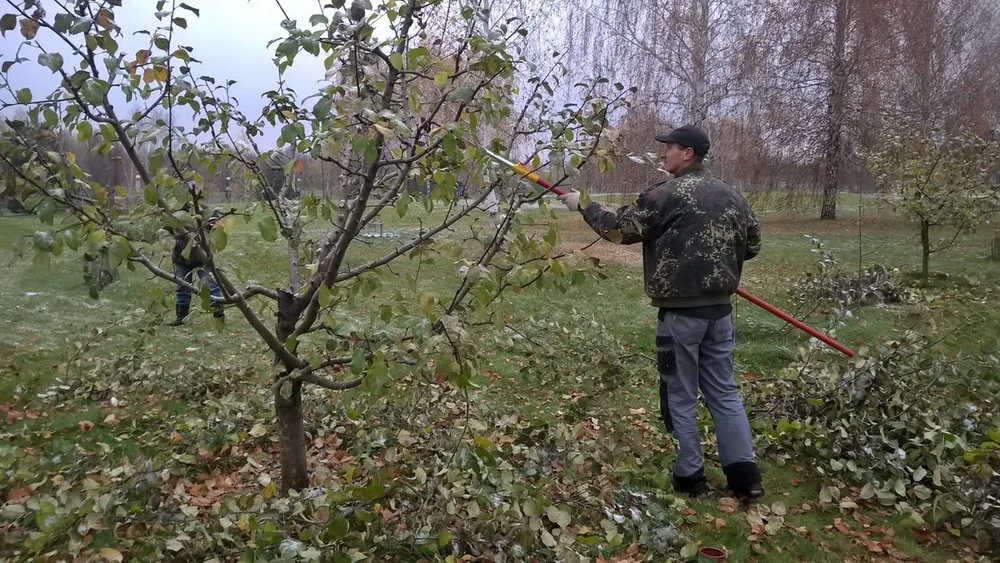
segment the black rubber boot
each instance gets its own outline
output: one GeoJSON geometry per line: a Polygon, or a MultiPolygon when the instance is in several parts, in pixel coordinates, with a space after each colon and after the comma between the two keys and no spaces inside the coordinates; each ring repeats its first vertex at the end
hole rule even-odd
{"type": "Polygon", "coordinates": [[[184,318],[188,315],[189,311],[189,307],[176,306],[175,309],[176,314],[176,318],[174,321],[167,323],[167,326],[179,326],[183,324],[184,318]]]}
{"type": "Polygon", "coordinates": [[[762,483],[761,475],[757,464],[753,462],[736,462],[723,467],[723,471],[727,478],[729,488],[736,497],[744,499],[756,499],[762,497],[765,493],[762,483]]]}
{"type": "Polygon", "coordinates": [[[673,474],[671,478],[674,487],[677,492],[683,493],[693,497],[699,497],[707,495],[709,492],[707,481],[704,474],[704,469],[702,468],[692,475],[684,477],[673,474]]]}

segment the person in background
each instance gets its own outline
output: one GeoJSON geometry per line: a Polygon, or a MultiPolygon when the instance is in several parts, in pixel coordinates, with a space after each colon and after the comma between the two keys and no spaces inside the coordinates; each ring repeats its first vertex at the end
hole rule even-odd
{"type": "MultiPolygon", "coordinates": [[[[210,293],[213,297],[222,298],[222,293],[212,276],[206,271],[204,263],[198,259],[203,253],[192,250],[185,258],[185,250],[194,234],[194,229],[183,229],[175,234],[175,241],[171,256],[175,276],[193,285],[195,272],[203,282],[209,287],[210,293]]],[[[175,292],[175,320],[169,322],[166,326],[180,326],[189,313],[192,296],[192,292],[184,286],[177,285],[175,292]]],[[[218,319],[225,319],[224,304],[216,302],[212,304],[213,316],[218,319]]],[[[219,210],[215,209],[203,228],[210,231],[217,222],[220,216],[219,210]]]]}

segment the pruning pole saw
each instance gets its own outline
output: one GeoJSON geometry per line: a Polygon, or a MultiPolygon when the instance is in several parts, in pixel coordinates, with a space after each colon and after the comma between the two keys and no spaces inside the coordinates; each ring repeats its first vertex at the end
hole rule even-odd
{"type": "MultiPolygon", "coordinates": [[[[854,351],[833,338],[801,321],[790,314],[761,299],[737,287],[736,294],[799,329],[816,338],[850,358],[855,355],[854,351]]],[[[498,162],[510,168],[519,175],[531,181],[545,189],[559,195],[565,194],[566,190],[556,187],[523,164],[513,162],[484,148],[484,152],[498,162]]]]}

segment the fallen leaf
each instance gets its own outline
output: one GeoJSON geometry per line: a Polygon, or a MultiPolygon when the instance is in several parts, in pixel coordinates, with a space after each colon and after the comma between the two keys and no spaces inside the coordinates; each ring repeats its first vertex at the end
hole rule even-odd
{"type": "Polygon", "coordinates": [[[718,531],[726,527],[726,521],[722,518],[716,518],[714,522],[715,527],[718,531]]]}
{"type": "Polygon", "coordinates": [[[91,431],[94,427],[94,423],[90,421],[79,421],[78,425],[81,431],[86,432],[91,431]]]}
{"type": "Polygon", "coordinates": [[[6,413],[6,422],[8,426],[22,419],[24,415],[22,412],[14,410],[7,410],[6,413]]]}
{"type": "Polygon", "coordinates": [[[873,541],[865,542],[865,546],[873,553],[881,554],[885,552],[879,542],[873,541]]]}
{"type": "Polygon", "coordinates": [[[99,557],[106,561],[118,562],[122,562],[124,559],[122,554],[118,550],[111,548],[105,547],[100,550],[98,554],[99,557]]]}
{"type": "Polygon", "coordinates": [[[21,504],[32,495],[33,491],[30,487],[15,487],[10,490],[7,497],[7,502],[14,504],[21,504]]]}
{"type": "Polygon", "coordinates": [[[833,526],[841,533],[846,535],[850,535],[851,529],[849,525],[845,523],[842,519],[838,518],[834,520],[833,526]]]}
{"type": "Polygon", "coordinates": [[[738,500],[732,497],[724,497],[719,500],[719,510],[725,513],[729,513],[730,514],[735,512],[739,504],[738,500]]]}
{"type": "Polygon", "coordinates": [[[646,409],[644,408],[632,409],[630,407],[629,411],[631,415],[643,415],[647,413],[646,409]]]}

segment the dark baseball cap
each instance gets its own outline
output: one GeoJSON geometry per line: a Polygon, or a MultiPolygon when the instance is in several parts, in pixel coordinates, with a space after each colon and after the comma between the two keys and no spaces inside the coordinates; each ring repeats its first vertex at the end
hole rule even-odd
{"type": "Polygon", "coordinates": [[[684,147],[691,148],[698,156],[704,156],[709,152],[710,142],[708,135],[701,129],[694,125],[685,125],[674,129],[665,135],[659,135],[655,136],[655,140],[662,143],[674,143],[684,147]]]}

